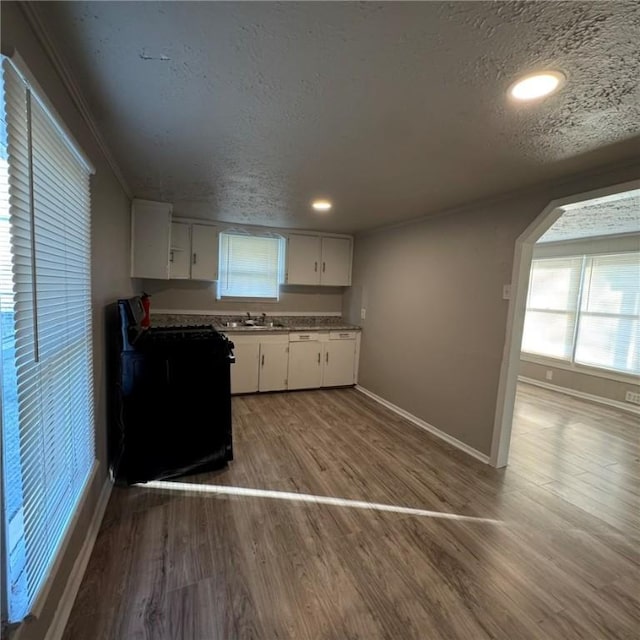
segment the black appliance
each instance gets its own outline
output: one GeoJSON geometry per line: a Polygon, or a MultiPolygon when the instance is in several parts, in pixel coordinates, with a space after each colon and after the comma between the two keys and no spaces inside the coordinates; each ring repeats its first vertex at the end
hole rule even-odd
{"type": "Polygon", "coordinates": [[[121,299],[107,308],[107,328],[110,344],[109,456],[111,472],[117,482],[129,484],[213,470],[225,466],[233,457],[230,382],[230,365],[234,362],[233,343],[209,325],[141,328],[144,311],[140,298],[121,299]]]}

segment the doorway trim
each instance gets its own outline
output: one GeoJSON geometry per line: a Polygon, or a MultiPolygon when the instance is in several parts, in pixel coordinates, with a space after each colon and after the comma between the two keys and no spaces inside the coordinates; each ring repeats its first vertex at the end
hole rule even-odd
{"type": "Polygon", "coordinates": [[[552,200],[516,240],[511,282],[511,292],[508,311],[504,347],[498,389],[490,458],[490,464],[495,467],[505,467],[508,461],[522,339],[531,264],[534,246],[538,239],[561,217],[565,211],[585,202],[640,189],[640,178],[631,181],[552,200]]]}

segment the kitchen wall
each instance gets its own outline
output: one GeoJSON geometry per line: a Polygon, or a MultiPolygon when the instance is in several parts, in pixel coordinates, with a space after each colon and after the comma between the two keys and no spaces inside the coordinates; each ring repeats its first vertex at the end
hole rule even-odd
{"type": "Polygon", "coordinates": [[[342,309],[344,287],[315,287],[286,285],[282,287],[280,300],[276,302],[244,302],[215,300],[215,283],[190,281],[134,280],[136,291],[144,291],[152,295],[152,309],[161,309],[202,311],[214,313],[219,311],[248,312],[252,314],[284,315],[288,312],[315,314],[313,313],[340,313],[342,309]]]}
{"type": "MultiPolygon", "coordinates": [[[[587,368],[569,369],[564,365],[557,366],[553,361],[523,353],[520,365],[520,376],[533,380],[619,402],[625,402],[626,391],[638,391],[639,382],[631,376],[625,377],[617,376],[587,368]],[[546,378],[547,371],[552,371],[552,381],[546,378]]],[[[586,255],[608,253],[620,253],[628,251],[640,251],[640,234],[630,234],[625,236],[603,237],[569,242],[541,244],[534,248],[534,258],[547,258],[576,255],[586,255]]]]}
{"type": "Polygon", "coordinates": [[[118,297],[131,295],[132,291],[129,275],[129,235],[130,231],[129,200],[107,163],[85,121],[80,114],[19,6],[13,2],[3,2],[1,6],[2,52],[8,55],[15,49],[25,62],[75,138],[96,167],[96,173],[91,180],[92,212],[92,288],[94,343],[94,371],[96,454],[99,464],[98,472],[92,485],[88,487],[87,499],[80,512],[42,610],[37,619],[30,620],[21,630],[20,640],[40,640],[44,637],[59,604],[71,570],[85,539],[88,527],[107,477],[106,454],[106,403],[104,317],[104,305],[118,297]]]}
{"type": "Polygon", "coordinates": [[[544,185],[496,200],[468,206],[437,216],[357,235],[355,241],[352,290],[345,296],[344,307],[348,320],[360,322],[363,327],[359,376],[360,385],[486,455],[490,454],[499,377],[505,337],[508,302],[502,299],[503,284],[510,283],[515,240],[553,199],[640,177],[640,165],[575,178],[559,184],[544,185]],[[360,320],[360,308],[366,308],[366,319],[360,320]]]}

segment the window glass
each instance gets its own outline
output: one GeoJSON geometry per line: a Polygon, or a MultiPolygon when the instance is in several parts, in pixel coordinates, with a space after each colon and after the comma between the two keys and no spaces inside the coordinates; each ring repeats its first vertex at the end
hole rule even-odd
{"type": "Polygon", "coordinates": [[[270,299],[278,300],[280,284],[284,281],[284,238],[275,236],[256,236],[223,231],[220,235],[218,298],[231,297],[270,299]]]}

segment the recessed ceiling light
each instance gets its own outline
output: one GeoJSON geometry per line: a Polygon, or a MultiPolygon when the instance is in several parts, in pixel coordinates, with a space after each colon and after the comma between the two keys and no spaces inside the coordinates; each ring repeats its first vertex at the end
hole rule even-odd
{"type": "Polygon", "coordinates": [[[564,84],[567,78],[562,72],[546,70],[548,71],[537,72],[526,76],[520,79],[510,86],[508,94],[514,99],[520,101],[529,101],[538,99],[547,96],[560,89],[564,84]]]}
{"type": "Polygon", "coordinates": [[[313,209],[317,211],[324,212],[329,211],[332,207],[332,203],[327,200],[317,200],[312,203],[313,209]]]}

